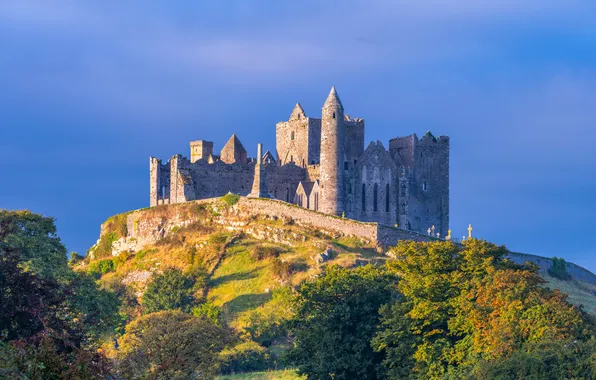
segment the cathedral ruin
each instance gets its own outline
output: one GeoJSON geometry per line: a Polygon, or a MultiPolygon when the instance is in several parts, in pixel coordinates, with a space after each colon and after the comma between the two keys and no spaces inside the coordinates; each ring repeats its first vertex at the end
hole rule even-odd
{"type": "Polygon", "coordinates": [[[449,230],[449,136],[434,137],[429,131],[419,139],[416,134],[389,140],[388,149],[379,141],[364,145],[364,119],[350,117],[346,113],[334,87],[323,106],[321,118],[308,117],[300,104],[296,105],[288,120],[276,124],[276,151],[263,153],[260,143],[256,158],[249,158],[246,150],[236,135],[232,135],[218,155],[214,154],[213,142],[202,140],[190,142],[190,159],[175,154],[166,164],[156,158],[150,157],[150,206],[169,204],[222,196],[230,192],[245,196],[265,198],[270,197],[320,212],[368,222],[374,222],[426,234],[430,227],[444,238],[449,230]]]}

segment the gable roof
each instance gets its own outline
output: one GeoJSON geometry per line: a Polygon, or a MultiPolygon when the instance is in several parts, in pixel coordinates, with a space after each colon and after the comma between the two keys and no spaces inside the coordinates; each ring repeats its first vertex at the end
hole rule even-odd
{"type": "Polygon", "coordinates": [[[238,138],[234,133],[228,141],[221,151],[220,156],[222,161],[226,163],[236,163],[234,162],[246,163],[247,159],[247,152],[238,138]]]}

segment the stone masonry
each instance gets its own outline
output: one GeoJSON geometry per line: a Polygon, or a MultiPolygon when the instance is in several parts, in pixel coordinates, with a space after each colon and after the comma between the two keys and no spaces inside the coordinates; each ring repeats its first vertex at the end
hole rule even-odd
{"type": "Polygon", "coordinates": [[[150,158],[150,205],[171,204],[222,196],[229,192],[245,196],[270,197],[316,211],[366,222],[373,222],[425,234],[431,226],[441,236],[446,236],[449,226],[449,136],[434,137],[429,131],[421,139],[415,134],[390,140],[387,147],[380,141],[372,142],[365,148],[363,119],[353,118],[346,114],[336,89],[332,88],[323,106],[321,119],[309,117],[299,103],[295,106],[288,120],[276,124],[276,153],[260,149],[256,159],[248,157],[246,150],[236,135],[232,136],[218,155],[214,154],[214,142],[199,140],[191,142],[190,160],[177,154],[165,163],[156,158],[150,158]]]}

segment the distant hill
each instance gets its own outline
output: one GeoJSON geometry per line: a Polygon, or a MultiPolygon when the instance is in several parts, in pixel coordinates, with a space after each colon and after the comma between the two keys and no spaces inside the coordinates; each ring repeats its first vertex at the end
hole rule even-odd
{"type": "MultiPolygon", "coordinates": [[[[275,294],[277,290],[297,286],[301,282],[319,275],[325,265],[353,266],[383,262],[389,258],[376,241],[344,234],[332,223],[322,226],[314,225],[309,218],[292,218],[293,207],[284,204],[286,213],[271,212],[279,202],[271,200],[258,200],[266,208],[256,207],[245,198],[229,195],[222,198],[149,208],[112,216],[102,225],[100,240],[88,251],[88,259],[77,268],[87,270],[93,267],[101,272],[101,281],[105,283],[116,282],[124,285],[140,298],[152,274],[166,267],[176,267],[184,270],[197,265],[205,267],[210,275],[204,296],[212,303],[224,310],[231,325],[242,331],[253,313],[270,314],[281,307],[275,294]]],[[[537,264],[549,287],[568,293],[570,302],[584,306],[586,311],[596,315],[596,275],[569,262],[568,270],[572,277],[569,281],[558,280],[547,273],[552,260],[540,256],[511,253],[511,260],[520,263],[531,261],[537,264]]],[[[346,225],[352,230],[370,228],[370,224],[341,219],[338,225],[346,225]]]]}

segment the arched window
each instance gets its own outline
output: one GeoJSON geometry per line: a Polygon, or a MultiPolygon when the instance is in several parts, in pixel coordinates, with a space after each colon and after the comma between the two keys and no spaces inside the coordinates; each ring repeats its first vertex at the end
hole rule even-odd
{"type": "Polygon", "coordinates": [[[362,211],[365,212],[366,210],[366,184],[363,183],[362,186],[362,211]]]}
{"type": "Polygon", "coordinates": [[[425,182],[423,182],[422,187],[423,191],[427,191],[427,183],[425,182]]]}
{"type": "Polygon", "coordinates": [[[385,200],[386,202],[385,207],[386,205],[385,210],[387,212],[389,212],[390,204],[390,185],[388,184],[386,184],[386,191],[385,200]]]}
{"type": "Polygon", "coordinates": [[[293,159],[293,155],[291,155],[290,160],[290,162],[294,163],[292,162],[294,162],[293,159]]]}
{"type": "Polygon", "coordinates": [[[336,117],[336,116],[335,112],[333,112],[332,117],[334,120],[336,117]]]}
{"type": "Polygon", "coordinates": [[[373,187],[373,211],[376,212],[378,211],[378,185],[376,182],[373,187]]]}
{"type": "Polygon", "coordinates": [[[319,196],[318,192],[317,194],[316,192],[314,195],[314,210],[317,211],[318,211],[318,206],[319,200],[318,202],[319,196]]]}
{"type": "Polygon", "coordinates": [[[295,136],[295,135],[294,131],[291,131],[291,140],[294,140],[295,136]]]}

